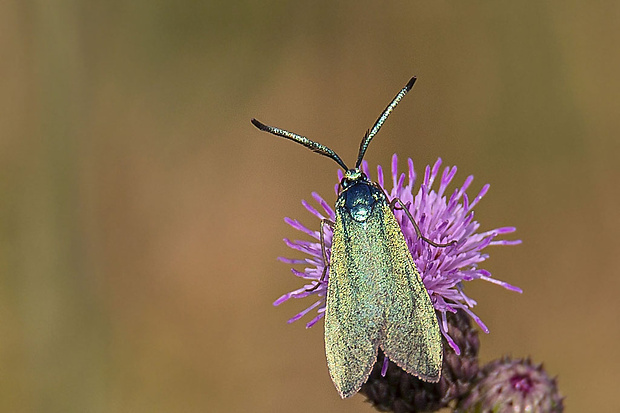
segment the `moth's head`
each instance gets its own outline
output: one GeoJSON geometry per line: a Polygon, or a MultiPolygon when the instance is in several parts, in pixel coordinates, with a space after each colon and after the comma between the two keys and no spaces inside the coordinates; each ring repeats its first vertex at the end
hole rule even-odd
{"type": "Polygon", "coordinates": [[[340,183],[341,187],[345,189],[354,184],[361,181],[368,181],[367,177],[358,167],[353,169],[348,169],[345,173],[340,183]]]}

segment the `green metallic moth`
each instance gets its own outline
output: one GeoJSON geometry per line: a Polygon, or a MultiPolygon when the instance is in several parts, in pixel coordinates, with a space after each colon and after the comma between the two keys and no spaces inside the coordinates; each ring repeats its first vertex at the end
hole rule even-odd
{"type": "Polygon", "coordinates": [[[320,233],[325,269],[321,281],[325,280],[329,266],[325,319],[325,346],[328,369],[335,386],[342,399],[356,394],[368,378],[377,359],[378,347],[382,349],[386,356],[408,373],[428,382],[436,382],[440,379],[443,356],[442,338],[435,310],[393,212],[397,208],[403,210],[415,227],[417,235],[433,246],[442,247],[454,244],[437,244],[423,237],[408,209],[399,198],[390,200],[379,185],[370,181],[360,168],[367,147],[395,107],[417,81],[414,76],[391,102],[362,140],[355,168],[350,169],[334,151],[305,137],[252,120],[258,129],[296,142],[337,162],[345,170],[335,208],[336,221],[322,220],[320,233]],[[324,225],[330,226],[333,231],[330,259],[328,263],[324,237],[324,225]]]}

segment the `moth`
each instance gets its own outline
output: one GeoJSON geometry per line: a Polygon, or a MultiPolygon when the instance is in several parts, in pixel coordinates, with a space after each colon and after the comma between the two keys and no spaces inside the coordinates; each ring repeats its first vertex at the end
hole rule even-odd
{"type": "Polygon", "coordinates": [[[335,206],[335,222],[325,219],[321,221],[320,232],[323,259],[325,264],[321,282],[328,280],[325,316],[325,347],[328,369],[334,385],[342,398],[347,398],[358,392],[367,379],[377,359],[378,348],[382,349],[385,355],[406,372],[428,382],[436,382],[440,379],[443,357],[442,338],[436,313],[394,214],[394,209],[402,209],[413,225],[419,238],[436,247],[445,247],[456,243],[438,244],[423,237],[407,206],[398,198],[390,199],[378,184],[370,181],[360,168],[367,147],[395,107],[413,86],[416,80],[414,76],[384,110],[371,129],[367,131],[361,142],[355,167],[350,169],[334,151],[303,136],[264,124],[255,119],[251,121],[258,129],[296,142],[335,161],[345,172],[340,184],[340,190],[335,206]],[[328,260],[325,244],[325,224],[333,229],[330,260],[328,260]]]}

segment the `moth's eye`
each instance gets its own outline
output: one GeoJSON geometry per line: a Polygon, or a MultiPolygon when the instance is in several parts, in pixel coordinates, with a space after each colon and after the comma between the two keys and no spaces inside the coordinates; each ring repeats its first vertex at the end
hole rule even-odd
{"type": "Polygon", "coordinates": [[[346,188],[348,185],[348,179],[347,181],[344,177],[340,182],[340,184],[342,188],[346,188]]]}

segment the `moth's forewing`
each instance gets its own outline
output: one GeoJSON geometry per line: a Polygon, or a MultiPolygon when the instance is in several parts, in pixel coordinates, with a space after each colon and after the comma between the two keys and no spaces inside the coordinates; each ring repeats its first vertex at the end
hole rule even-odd
{"type": "Polygon", "coordinates": [[[429,381],[438,381],[440,373],[442,360],[441,335],[434,310],[427,292],[420,278],[401,231],[383,193],[373,190],[376,201],[371,213],[364,222],[354,220],[345,205],[342,193],[336,204],[336,218],[333,235],[325,320],[325,341],[327,361],[330,374],[341,397],[348,397],[358,392],[367,379],[377,358],[377,349],[380,344],[388,357],[409,373],[429,381]]]}
{"type": "Polygon", "coordinates": [[[379,206],[382,211],[385,236],[387,244],[384,252],[386,265],[390,268],[386,281],[387,302],[385,308],[385,331],[380,344],[386,355],[400,367],[407,372],[424,380],[435,382],[440,378],[443,357],[442,338],[436,314],[428,293],[419,274],[400,228],[392,212],[387,204],[383,204],[379,206]]]}
{"type": "Polygon", "coordinates": [[[353,220],[345,208],[338,202],[336,206],[336,217],[332,241],[329,280],[326,304],[325,327],[325,343],[328,368],[336,388],[343,398],[356,394],[367,379],[375,362],[384,318],[382,302],[384,298],[376,289],[378,279],[381,275],[380,264],[373,259],[374,254],[370,253],[375,237],[371,234],[377,231],[376,224],[359,223],[353,220]]]}

